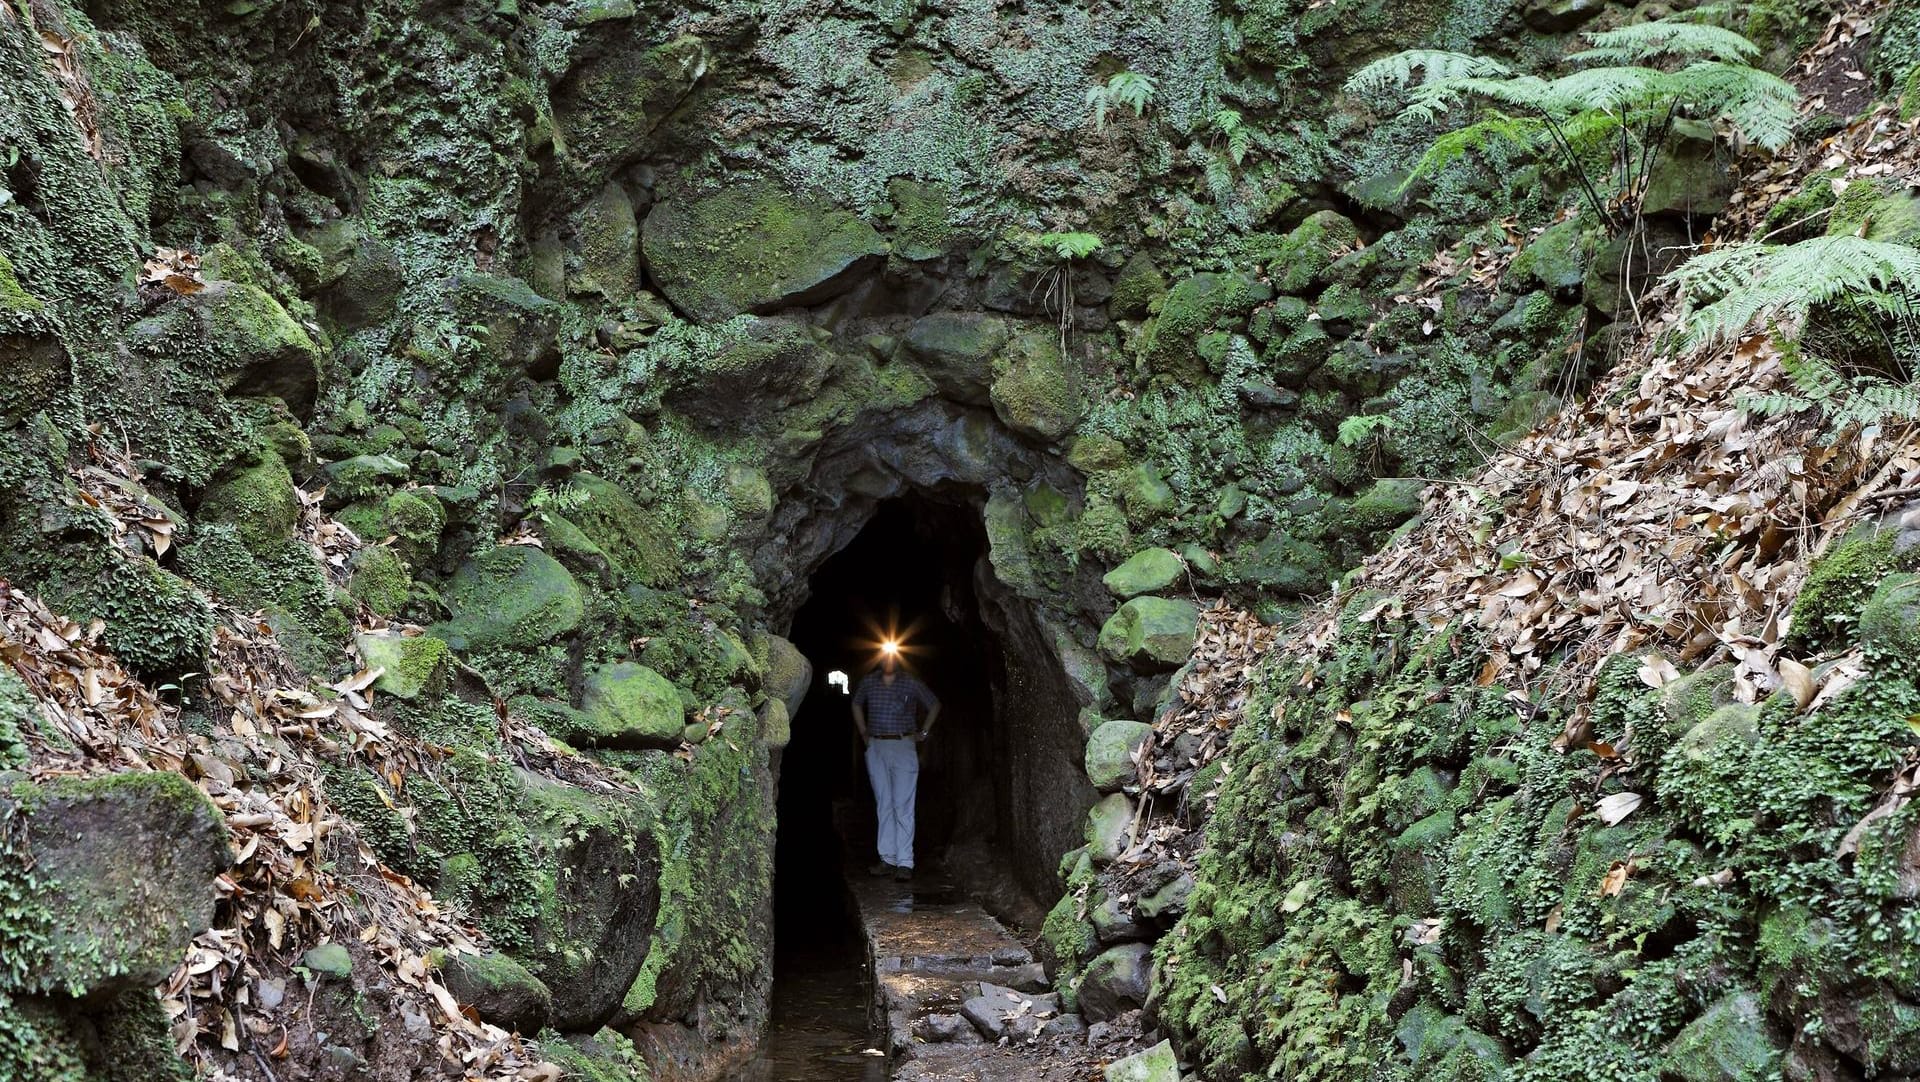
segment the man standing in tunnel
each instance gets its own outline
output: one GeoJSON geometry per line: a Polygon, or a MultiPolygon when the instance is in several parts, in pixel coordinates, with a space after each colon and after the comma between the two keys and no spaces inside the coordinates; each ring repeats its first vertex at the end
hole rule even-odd
{"type": "Polygon", "coordinates": [[[918,679],[900,670],[898,644],[891,641],[882,644],[880,668],[863,678],[852,698],[852,715],[865,747],[864,756],[876,801],[878,861],[869,870],[874,875],[892,874],[897,881],[910,881],[914,864],[915,797],[919,770],[918,743],[926,738],[941,710],[940,700],[918,679]]]}

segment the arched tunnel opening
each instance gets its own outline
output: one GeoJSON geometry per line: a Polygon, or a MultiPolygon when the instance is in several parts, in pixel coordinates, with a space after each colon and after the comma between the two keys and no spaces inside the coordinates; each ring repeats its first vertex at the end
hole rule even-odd
{"type": "Polygon", "coordinates": [[[818,847],[846,844],[857,875],[876,857],[874,806],[850,707],[850,692],[878,665],[883,638],[901,642],[904,669],[938,695],[943,710],[920,754],[915,837],[916,869],[925,877],[954,843],[993,837],[997,830],[993,769],[994,688],[1005,682],[997,637],[984,623],[974,589],[974,571],[987,544],[976,507],[912,496],[883,504],[859,534],[812,575],[810,598],[797,614],[789,637],[814,666],[814,685],[793,723],[793,738],[782,760],[776,876],[776,913],[803,902],[799,883],[811,867],[831,867],[818,847]],[[845,688],[829,682],[835,672],[846,675],[845,688]]]}
{"type": "Polygon", "coordinates": [[[1079,824],[1094,795],[1081,767],[1082,720],[1053,648],[1033,611],[995,578],[990,560],[983,491],[958,487],[910,492],[877,504],[856,534],[815,568],[787,636],[813,666],[813,679],[778,767],[778,828],[774,870],[775,980],[770,1050],[783,1057],[804,1056],[810,1063],[778,1066],[770,1077],[866,1077],[850,1058],[836,1071],[828,1034],[866,1026],[829,1006],[833,986],[857,996],[866,958],[850,905],[849,882],[866,882],[877,859],[875,803],[851,709],[852,691],[880,664],[880,642],[891,637],[901,643],[905,669],[940,697],[942,712],[919,753],[912,882],[897,885],[902,907],[969,893],[1029,932],[1037,932],[1042,899],[1050,900],[1058,857],[1078,843],[1079,824]]]}

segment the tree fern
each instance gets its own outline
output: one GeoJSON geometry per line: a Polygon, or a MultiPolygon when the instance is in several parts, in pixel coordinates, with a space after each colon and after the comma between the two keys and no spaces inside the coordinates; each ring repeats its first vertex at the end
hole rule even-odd
{"type": "Polygon", "coordinates": [[[1401,190],[1494,138],[1508,139],[1533,153],[1557,156],[1577,179],[1591,210],[1612,230],[1633,219],[1653,163],[1676,118],[1687,117],[1723,123],[1747,142],[1775,150],[1790,140],[1797,96],[1789,83],[1745,64],[1759,53],[1753,44],[1732,31],[1677,17],[1587,35],[1590,48],[1568,59],[1577,69],[1555,78],[1516,73],[1489,59],[1433,50],[1413,50],[1376,60],[1356,72],[1345,85],[1349,93],[1376,96],[1393,89],[1405,94],[1401,115],[1435,123],[1473,101],[1489,103],[1498,111],[1444,135],[1416,162],[1401,190]]]}
{"type": "Polygon", "coordinates": [[[1351,76],[1345,86],[1346,92],[1371,96],[1405,89],[1415,84],[1417,72],[1421,85],[1461,78],[1493,78],[1510,74],[1510,69],[1496,60],[1462,53],[1428,49],[1414,49],[1387,56],[1363,66],[1351,76]]]}

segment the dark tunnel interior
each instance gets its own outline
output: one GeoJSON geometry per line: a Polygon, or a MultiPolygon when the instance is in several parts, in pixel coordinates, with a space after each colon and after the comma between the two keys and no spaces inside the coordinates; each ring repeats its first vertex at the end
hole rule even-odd
{"type": "Polygon", "coordinates": [[[992,776],[992,688],[998,681],[999,645],[980,619],[972,572],[986,545],[977,507],[910,497],[883,504],[862,531],[812,575],[810,598],[797,614],[789,637],[814,664],[814,683],[792,723],[792,738],[781,762],[776,859],[776,943],[802,943],[827,924],[822,909],[841,906],[842,836],[846,837],[847,872],[860,875],[874,858],[872,801],[846,691],[829,683],[832,672],[845,672],[852,687],[878,664],[878,640],[891,636],[902,642],[906,666],[941,698],[943,711],[923,751],[916,812],[916,863],[921,871],[935,867],[947,846],[962,837],[983,838],[997,829],[992,776]]]}

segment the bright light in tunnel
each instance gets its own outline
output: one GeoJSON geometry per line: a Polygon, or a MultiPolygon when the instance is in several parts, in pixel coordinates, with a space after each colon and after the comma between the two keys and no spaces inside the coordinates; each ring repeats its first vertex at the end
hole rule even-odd
{"type": "Polygon", "coordinates": [[[844,694],[850,694],[849,675],[843,671],[835,670],[828,674],[827,681],[830,687],[837,687],[844,694]]]}
{"type": "Polygon", "coordinates": [[[900,644],[892,640],[882,641],[880,648],[884,655],[897,657],[900,652],[900,644]]]}

